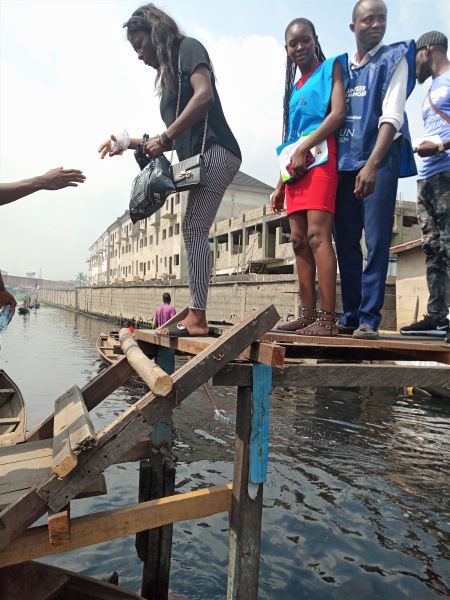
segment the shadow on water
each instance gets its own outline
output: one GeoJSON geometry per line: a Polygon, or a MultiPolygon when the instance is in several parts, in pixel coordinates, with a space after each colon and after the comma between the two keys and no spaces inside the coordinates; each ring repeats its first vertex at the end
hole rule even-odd
{"type": "MultiPolygon", "coordinates": [[[[269,479],[265,487],[260,587],[260,599],[366,600],[449,597],[450,591],[450,403],[435,399],[403,398],[397,390],[343,389],[277,389],[272,393],[269,479]]],[[[71,385],[82,385],[96,374],[101,366],[94,345],[99,332],[110,328],[107,323],[53,308],[44,308],[28,317],[15,317],[1,341],[0,364],[21,388],[28,408],[29,429],[52,410],[54,399],[71,385]]],[[[179,462],[177,469],[177,490],[182,492],[230,481],[233,469],[235,389],[213,388],[214,401],[232,417],[231,425],[214,420],[209,401],[201,388],[191,395],[174,414],[175,444],[179,462]]],[[[224,598],[226,586],[228,516],[218,515],[209,518],[175,525],[170,587],[191,600],[224,598]]],[[[134,537],[129,537],[49,558],[45,561],[96,576],[118,570],[122,584],[138,592],[142,570],[134,549],[134,537]]],[[[107,472],[108,495],[72,502],[73,515],[134,503],[137,497],[138,464],[113,465],[107,472]]],[[[101,428],[144,393],[147,388],[135,385],[121,387],[93,411],[94,426],[101,428]]]]}

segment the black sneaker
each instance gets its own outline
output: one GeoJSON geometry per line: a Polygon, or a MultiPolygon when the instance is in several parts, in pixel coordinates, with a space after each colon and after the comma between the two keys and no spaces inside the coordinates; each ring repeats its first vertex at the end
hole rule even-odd
{"type": "Polygon", "coordinates": [[[425,315],[422,320],[400,329],[400,333],[403,335],[425,335],[437,337],[444,337],[449,327],[449,323],[448,319],[443,319],[438,321],[430,315],[425,315]]]}

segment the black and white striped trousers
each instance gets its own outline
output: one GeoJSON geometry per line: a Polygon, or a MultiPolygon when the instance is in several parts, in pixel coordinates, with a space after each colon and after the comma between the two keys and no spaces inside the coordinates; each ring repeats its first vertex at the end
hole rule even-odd
{"type": "Polygon", "coordinates": [[[182,227],[184,241],[187,257],[190,294],[190,308],[205,310],[207,305],[208,284],[212,265],[212,260],[209,239],[209,232],[225,192],[239,170],[241,160],[228,150],[214,143],[205,153],[206,186],[189,192],[186,210],[182,227]]]}

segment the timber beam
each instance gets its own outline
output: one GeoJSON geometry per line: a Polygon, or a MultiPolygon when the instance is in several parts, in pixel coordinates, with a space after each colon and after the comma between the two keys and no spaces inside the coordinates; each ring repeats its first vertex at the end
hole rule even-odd
{"type": "Polygon", "coordinates": [[[148,393],[106,427],[99,433],[97,446],[80,455],[77,467],[62,481],[53,476],[35,489],[24,495],[14,504],[0,512],[0,549],[4,548],[50,508],[56,512],[69,503],[86,485],[91,478],[102,472],[118,458],[130,450],[135,444],[136,439],[141,440],[153,430],[153,425],[167,415],[196,389],[220,371],[254,341],[277,323],[279,316],[274,306],[270,305],[262,310],[252,312],[179,369],[172,375],[173,389],[169,396],[163,397],[148,393]]]}
{"type": "MultiPolygon", "coordinates": [[[[447,387],[450,379],[450,368],[443,366],[423,366],[347,364],[335,363],[314,365],[306,364],[287,364],[282,368],[273,368],[272,387],[312,387],[316,388],[321,386],[344,387],[375,387],[379,388],[394,387],[447,387]]],[[[252,369],[250,365],[232,363],[228,365],[219,373],[213,377],[212,384],[216,386],[252,386],[252,369]]]]}
{"type": "Polygon", "coordinates": [[[212,487],[110,510],[94,513],[86,516],[70,519],[70,538],[57,545],[49,544],[49,530],[47,525],[31,528],[10,543],[8,547],[0,552],[0,568],[25,561],[100,543],[146,530],[177,522],[206,517],[214,514],[231,511],[232,483],[221,486],[212,487]]]}

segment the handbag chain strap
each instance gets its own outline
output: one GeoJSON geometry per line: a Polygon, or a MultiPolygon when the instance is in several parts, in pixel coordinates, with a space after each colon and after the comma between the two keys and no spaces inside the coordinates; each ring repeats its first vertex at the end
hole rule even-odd
{"type": "MultiPolygon", "coordinates": [[[[180,110],[181,100],[182,76],[181,64],[180,53],[179,49],[178,60],[178,90],[177,99],[176,114],[175,119],[178,119],[180,110]]],[[[207,134],[208,116],[208,112],[205,117],[204,132],[203,131],[202,144],[200,154],[201,158],[204,156],[206,141],[207,134]]],[[[175,142],[173,139],[172,146],[170,164],[172,164],[175,147],[175,142]]]]}

